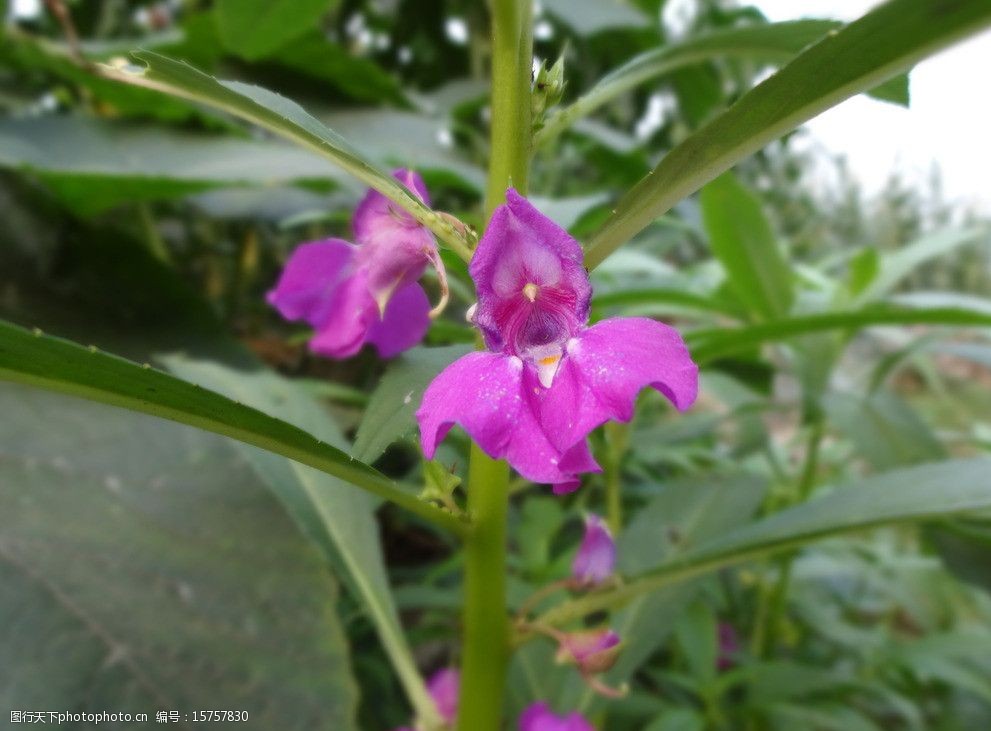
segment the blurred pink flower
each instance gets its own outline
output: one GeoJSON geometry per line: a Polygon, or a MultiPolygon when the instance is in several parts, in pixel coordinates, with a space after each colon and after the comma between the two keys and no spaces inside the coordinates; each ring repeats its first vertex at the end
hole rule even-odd
{"type": "MultiPolygon", "coordinates": [[[[312,352],[332,358],[347,358],[358,352],[365,343],[374,345],[382,357],[392,357],[420,342],[429,326],[430,305],[426,294],[417,281],[429,263],[437,260],[436,242],[430,232],[379,192],[370,189],[357,208],[352,222],[356,245],[337,238],[302,244],[293,251],[275,287],[267,294],[267,300],[287,320],[308,322],[316,331],[308,346],[312,352]]],[[[396,170],[393,175],[425,203],[429,203],[426,188],[420,176],[408,170],[396,170]]]]}
{"type": "Polygon", "coordinates": [[[546,703],[540,702],[531,705],[524,711],[519,720],[519,731],[595,731],[594,727],[577,712],[573,712],[565,716],[558,716],[552,712],[546,703]]]}

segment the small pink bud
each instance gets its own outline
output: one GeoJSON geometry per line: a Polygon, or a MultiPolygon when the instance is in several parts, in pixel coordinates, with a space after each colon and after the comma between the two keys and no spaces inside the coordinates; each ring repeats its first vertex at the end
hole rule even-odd
{"type": "Polygon", "coordinates": [[[621,649],[619,635],[610,629],[600,629],[569,633],[562,638],[555,660],[561,664],[575,664],[583,674],[596,674],[604,672],[613,666],[621,649]]]}
{"type": "Polygon", "coordinates": [[[577,554],[572,565],[572,575],[575,581],[584,586],[591,586],[602,583],[612,576],[616,561],[616,547],[610,531],[604,520],[595,514],[588,514],[585,521],[585,533],[577,554]]]}

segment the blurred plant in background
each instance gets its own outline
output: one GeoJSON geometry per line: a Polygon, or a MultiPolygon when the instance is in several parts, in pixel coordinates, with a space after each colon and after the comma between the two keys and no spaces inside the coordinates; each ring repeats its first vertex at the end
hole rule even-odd
{"type": "MultiPolygon", "coordinates": [[[[476,297],[465,261],[485,226],[486,172],[503,151],[490,148],[492,40],[486,3],[406,0],[113,0],[33,3],[7,0],[0,54],[0,317],[40,333],[1,326],[0,376],[91,397],[110,381],[201,410],[192,417],[152,411],[241,441],[21,385],[0,388],[0,696],[9,708],[103,710],[248,709],[251,728],[383,729],[441,722],[423,677],[460,664],[465,555],[459,548],[460,516],[472,513],[468,438],[457,429],[424,462],[413,417],[427,384],[476,342],[463,314],[476,297]],[[370,184],[404,207],[438,239],[447,285],[430,268],[422,281],[432,302],[449,286],[451,303],[419,346],[386,363],[368,347],[348,361],[326,361],[307,352],[308,327],[282,321],[264,300],[299,242],[351,235],[350,216],[370,184]],[[438,215],[376,177],[375,169],[410,168],[423,176],[438,215]],[[212,390],[317,436],[312,442],[205,395],[212,390]],[[105,360],[102,350],[159,367],[201,388],[187,392],[156,370],[105,360]],[[63,349],[42,332],[93,345],[92,351],[63,349]]],[[[641,393],[635,420],[594,431],[591,450],[604,469],[565,498],[515,477],[509,484],[506,609],[556,631],[611,627],[623,641],[612,665],[595,669],[604,687],[630,689],[623,701],[603,698],[527,622],[514,624],[504,708],[506,721],[610,729],[978,729],[991,727],[991,233],[987,213],[954,211],[932,190],[907,189],[895,176],[881,198],[867,201],[839,161],[832,188],[812,190],[813,160],[793,146],[797,118],[726,162],[735,171],[684,182],[704,163],[726,109],[760,111],[750,90],[792,59],[853,36],[830,20],[768,25],[757,8],[728,0],[700,0],[684,29],[664,26],[664,0],[544,0],[535,11],[530,202],[585,245],[593,286],[592,323],[609,316],[654,316],[678,326],[702,370],[700,402],[682,416],[654,391],[641,393]],[[588,514],[603,514],[616,540],[616,575],[589,592],[568,583],[588,514]]],[[[977,1],[947,3],[971,24],[945,28],[916,19],[937,2],[896,0],[890,44],[902,68],[989,19],[977,1]]],[[[906,75],[866,84],[870,69],[852,82],[883,103],[909,104],[906,75]]]]}

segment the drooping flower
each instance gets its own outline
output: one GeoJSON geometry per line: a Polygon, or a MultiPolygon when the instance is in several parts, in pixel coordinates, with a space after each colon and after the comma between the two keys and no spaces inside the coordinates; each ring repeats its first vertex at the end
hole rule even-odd
{"type": "Polygon", "coordinates": [[[496,210],[469,266],[479,297],[471,318],[483,333],[488,351],[470,353],[451,364],[429,385],[417,414],[424,454],[431,459],[438,444],[454,424],[459,424],[490,457],[506,459],[523,477],[535,482],[552,484],[558,493],[576,490],[581,473],[601,470],[588,449],[587,436],[595,427],[609,420],[630,421],[638,392],[649,385],[664,394],[680,411],[689,408],[697,394],[697,369],[677,331],[648,317],[610,318],[588,327],[591,288],[579,244],[511,188],[505,204],[496,210]]]}
{"type": "Polygon", "coordinates": [[[585,520],[585,530],[582,542],[572,564],[572,579],[581,586],[593,586],[604,582],[612,575],[616,561],[616,548],[611,532],[603,519],[595,514],[588,514],[585,520]]]}
{"type": "MultiPolygon", "coordinates": [[[[442,720],[446,726],[452,726],[456,721],[460,683],[460,675],[458,670],[453,668],[443,668],[432,675],[427,683],[427,689],[433,701],[442,720]]],[[[408,726],[393,730],[396,731],[413,731],[408,726]]]]}
{"type": "Polygon", "coordinates": [[[563,664],[575,664],[583,675],[590,675],[604,672],[614,665],[620,650],[620,636],[611,629],[597,629],[567,633],[561,640],[556,656],[557,662],[563,664]]]}
{"type": "Polygon", "coordinates": [[[557,716],[545,702],[539,702],[531,705],[524,711],[519,720],[519,731],[595,731],[594,727],[577,712],[573,712],[564,716],[557,716]]]}
{"type": "MultiPolygon", "coordinates": [[[[435,240],[429,230],[379,192],[370,189],[355,211],[352,223],[356,244],[334,238],[299,245],[288,260],[277,284],[267,295],[267,299],[287,320],[308,322],[316,331],[308,346],[312,352],[332,358],[347,358],[358,352],[365,343],[374,345],[382,357],[392,357],[420,342],[429,326],[430,305],[426,294],[417,281],[429,263],[439,264],[435,240]]],[[[419,175],[407,170],[397,170],[392,174],[421,200],[429,205],[426,188],[419,175]]]]}

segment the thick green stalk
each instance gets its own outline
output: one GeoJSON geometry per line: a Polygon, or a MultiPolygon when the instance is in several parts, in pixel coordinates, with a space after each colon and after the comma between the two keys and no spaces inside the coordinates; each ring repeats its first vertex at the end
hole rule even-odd
{"type": "MultiPolygon", "coordinates": [[[[506,528],[509,493],[509,469],[506,463],[490,459],[477,445],[473,445],[469,464],[468,507],[473,526],[465,541],[465,596],[462,674],[458,721],[458,731],[497,731],[502,728],[502,706],[510,652],[510,630],[506,608],[506,528]]],[[[531,118],[530,79],[532,62],[531,7],[529,0],[492,0],[492,110],[491,153],[486,200],[487,218],[504,201],[506,187],[512,185],[525,194],[532,131],[531,118]]]]}
{"type": "Polygon", "coordinates": [[[506,672],[509,658],[509,628],[505,596],[506,517],[508,505],[508,466],[505,462],[492,460],[473,444],[470,461],[468,506],[474,525],[465,546],[465,594],[462,679],[458,724],[459,731],[495,731],[501,728],[501,713],[506,672]]]}
{"type": "Polygon", "coordinates": [[[491,149],[486,199],[486,212],[488,217],[496,206],[503,202],[506,188],[511,185],[523,194],[526,190],[529,158],[532,138],[531,107],[532,44],[531,25],[531,5],[523,0],[492,0],[491,7],[493,28],[491,149]]]}

